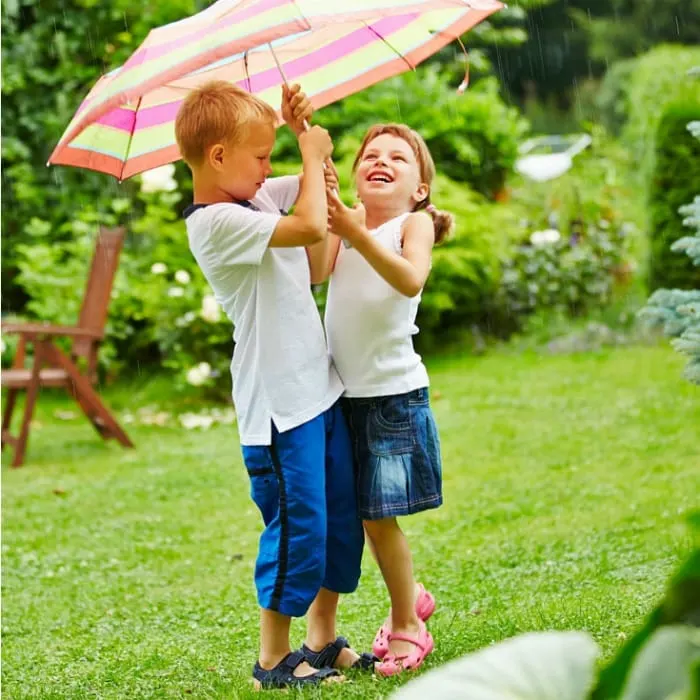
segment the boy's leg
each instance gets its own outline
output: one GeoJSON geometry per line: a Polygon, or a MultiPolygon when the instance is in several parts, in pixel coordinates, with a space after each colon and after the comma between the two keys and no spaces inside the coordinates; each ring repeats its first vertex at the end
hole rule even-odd
{"type": "MultiPolygon", "coordinates": [[[[379,520],[368,520],[363,523],[391,598],[391,632],[408,635],[413,638],[417,637],[420,631],[419,622],[415,607],[416,593],[411,552],[406,538],[399,526],[396,518],[387,518],[379,520]]],[[[390,651],[396,654],[410,653],[415,646],[408,642],[397,640],[390,643],[390,651]]]]}
{"type": "MultiPolygon", "coordinates": [[[[336,613],[339,593],[349,593],[355,590],[359,581],[364,535],[361,521],[357,512],[356,491],[350,435],[340,405],[337,404],[326,412],[326,480],[325,489],[327,512],[326,571],[322,589],[309,610],[306,644],[311,650],[319,650],[336,639],[336,613]]],[[[358,654],[348,649],[344,649],[338,659],[337,665],[349,666],[357,660],[358,654]]]]}
{"type": "MultiPolygon", "coordinates": [[[[305,424],[281,434],[273,429],[273,444],[269,447],[243,447],[243,455],[250,476],[252,495],[262,514],[266,526],[261,536],[255,575],[259,603],[261,607],[261,638],[260,663],[263,668],[272,668],[290,652],[289,637],[290,617],[303,616],[318,593],[325,574],[326,534],[325,472],[325,429],[323,415],[305,424]]],[[[297,668],[294,675],[308,675],[313,670],[305,665],[297,668]]]]}

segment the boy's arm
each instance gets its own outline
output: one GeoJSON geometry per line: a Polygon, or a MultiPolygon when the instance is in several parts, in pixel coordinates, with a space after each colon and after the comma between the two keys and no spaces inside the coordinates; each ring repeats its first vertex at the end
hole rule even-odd
{"type": "Polygon", "coordinates": [[[332,150],[332,143],[327,131],[315,125],[308,131],[300,135],[299,140],[302,153],[303,171],[304,176],[302,180],[294,214],[280,218],[269,243],[269,247],[287,247],[308,246],[320,242],[326,238],[327,220],[327,205],[323,161],[330,157],[332,150]]]}
{"type": "Polygon", "coordinates": [[[380,244],[370,234],[365,225],[365,212],[361,205],[351,209],[345,206],[337,196],[329,193],[329,214],[333,231],[350,241],[354,247],[386,282],[403,295],[409,297],[414,297],[421,291],[426,281],[430,270],[431,254],[435,236],[433,223],[429,215],[422,213],[416,213],[408,216],[403,226],[403,250],[400,256],[380,244]]]}
{"type": "MultiPolygon", "coordinates": [[[[311,284],[320,284],[327,280],[332,271],[339,248],[340,240],[337,236],[328,233],[324,240],[307,248],[311,279],[311,284]]],[[[324,165],[324,172],[326,192],[337,192],[339,185],[337,170],[329,158],[324,165]]]]}

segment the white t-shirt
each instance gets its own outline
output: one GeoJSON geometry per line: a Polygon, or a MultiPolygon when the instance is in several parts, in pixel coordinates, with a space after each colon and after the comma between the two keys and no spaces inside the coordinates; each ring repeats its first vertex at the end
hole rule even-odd
{"type": "Polygon", "coordinates": [[[267,445],[271,443],[271,421],[283,433],[314,418],[334,404],[344,390],[329,355],[322,323],[311,292],[308,258],[304,248],[269,248],[268,244],[282,213],[294,204],[298,194],[299,180],[295,175],[267,180],[251,203],[257,210],[237,204],[220,203],[199,207],[195,205],[186,220],[190,248],[214,292],[216,298],[233,324],[235,345],[231,367],[233,390],[241,443],[245,445],[267,445]]]}
{"type": "MultiPolygon", "coordinates": [[[[420,357],[413,348],[412,336],[419,332],[415,322],[421,294],[409,299],[390,286],[356,250],[340,247],[330,282],[326,307],[325,322],[330,352],[346,390],[345,395],[349,397],[370,397],[400,394],[429,386],[428,375],[420,357]]],[[[389,221],[370,232],[380,244],[400,255],[402,251],[402,226],[409,214],[404,214],[389,221]]]]}

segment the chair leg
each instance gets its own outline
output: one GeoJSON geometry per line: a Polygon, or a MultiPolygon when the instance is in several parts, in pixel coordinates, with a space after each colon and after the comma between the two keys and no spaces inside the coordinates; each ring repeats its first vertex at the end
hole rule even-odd
{"type": "Polygon", "coordinates": [[[102,402],[86,377],[81,374],[73,362],[58,348],[52,344],[47,347],[47,355],[55,365],[62,367],[67,373],[72,386],[72,393],[75,399],[101,436],[112,436],[125,447],[135,447],[130,439],[102,402]]]}
{"type": "MultiPolygon", "coordinates": [[[[4,435],[10,431],[13,412],[15,407],[18,390],[13,388],[8,389],[6,405],[2,418],[2,435],[4,435]]],[[[6,442],[3,436],[0,449],[4,449],[6,442]]]]}
{"type": "Polygon", "coordinates": [[[12,463],[12,467],[20,467],[23,463],[31,425],[31,421],[36,400],[38,396],[40,385],[40,371],[44,361],[46,347],[44,341],[37,341],[35,344],[32,372],[29,384],[27,388],[26,400],[23,415],[22,423],[15,447],[14,457],[12,463]]]}

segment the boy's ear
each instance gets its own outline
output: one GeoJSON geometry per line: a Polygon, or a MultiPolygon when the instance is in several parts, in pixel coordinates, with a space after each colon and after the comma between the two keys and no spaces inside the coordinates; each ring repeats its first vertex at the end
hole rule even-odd
{"type": "Polygon", "coordinates": [[[223,167],[223,161],[225,150],[224,144],[214,144],[209,149],[207,159],[211,167],[217,170],[221,170],[223,167]]]}

